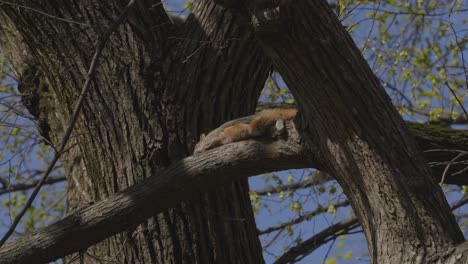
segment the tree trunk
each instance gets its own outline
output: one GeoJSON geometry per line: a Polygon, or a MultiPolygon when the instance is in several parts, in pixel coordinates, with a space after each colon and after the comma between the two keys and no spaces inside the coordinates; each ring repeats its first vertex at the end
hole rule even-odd
{"type": "Polygon", "coordinates": [[[322,168],[335,177],[342,187],[362,225],[368,242],[372,263],[445,263],[446,258],[453,252],[454,246],[463,241],[463,236],[451,212],[441,189],[430,175],[429,171],[407,130],[402,119],[392,105],[390,99],[353,42],[325,1],[299,1],[274,1],[267,8],[258,6],[254,9],[257,21],[256,31],[268,56],[273,59],[273,63],[285,80],[298,102],[300,112],[299,127],[309,149],[318,158],[322,168]]]}
{"type": "MultiPolygon", "coordinates": [[[[75,138],[79,148],[67,154],[63,161],[68,169],[81,163],[80,170],[67,169],[70,185],[69,202],[71,208],[85,207],[87,203],[103,199],[142,180],[144,175],[154,175],[190,153],[200,132],[207,132],[224,121],[252,112],[270,66],[250,33],[244,9],[231,13],[214,5],[214,1],[200,0],[190,18],[182,25],[173,24],[159,2],[139,1],[127,20],[112,36],[101,59],[101,64],[75,130],[75,138]]],[[[466,244],[454,248],[464,240],[440,188],[434,180],[401,119],[357,48],[324,1],[262,1],[264,5],[255,7],[256,33],[266,52],[287,82],[298,102],[300,113],[297,121],[312,160],[338,180],[349,199],[365,231],[373,263],[433,263],[466,259],[466,244]]],[[[36,115],[43,123],[43,129],[52,141],[57,141],[80,91],[97,38],[111,23],[127,2],[121,1],[107,3],[84,1],[63,4],[33,0],[14,2],[30,8],[3,4],[0,13],[13,22],[3,27],[10,31],[18,30],[20,34],[0,43],[8,49],[10,59],[20,75],[40,67],[39,82],[26,82],[24,87],[42,95],[24,100],[46,100],[36,115]],[[30,53],[23,54],[7,42],[24,41],[30,53]],[[49,89],[53,92],[52,100],[40,92],[49,89]],[[48,85],[46,89],[31,84],[42,84],[44,79],[48,85]]],[[[92,264],[98,260],[128,263],[257,263],[263,261],[247,193],[247,181],[242,181],[217,191],[197,195],[193,199],[88,249],[81,256],[92,264]]],[[[218,2],[230,8],[239,8],[239,3],[223,0],[218,2]]],[[[99,207],[89,206],[75,215],[85,215],[99,207]]],[[[98,204],[109,209],[109,199],[98,204]]],[[[78,220],[68,216],[68,223],[78,220]]]]}
{"type": "MultiPolygon", "coordinates": [[[[69,190],[68,195],[69,207],[75,209],[104,198],[142,180],[144,175],[152,175],[190,153],[201,132],[206,132],[225,121],[253,112],[270,67],[248,30],[236,16],[208,1],[198,1],[193,13],[183,25],[173,24],[158,1],[138,1],[128,20],[112,35],[100,60],[100,64],[74,131],[78,146],[62,161],[68,169],[80,164],[80,173],[68,173],[69,190]],[[108,175],[124,175],[114,179],[108,175]]],[[[168,211],[157,215],[140,225],[108,239],[83,252],[82,257],[87,263],[94,263],[98,260],[126,263],[262,263],[263,259],[249,198],[247,180],[242,180],[217,191],[203,194],[168,211]]],[[[11,5],[3,5],[0,12],[11,21],[9,31],[18,30],[22,37],[8,40],[27,42],[28,59],[14,49],[5,49],[18,74],[24,73],[26,68],[40,69],[46,78],[48,86],[56,99],[53,112],[48,108],[40,108],[38,114],[51,134],[50,139],[56,143],[76,101],[89,66],[96,41],[126,5],[127,1],[113,1],[48,2],[31,0],[14,2],[32,9],[25,9],[11,5]],[[57,121],[57,115],[64,117],[57,121]]],[[[34,89],[41,99],[45,100],[41,89],[34,89]]]]}

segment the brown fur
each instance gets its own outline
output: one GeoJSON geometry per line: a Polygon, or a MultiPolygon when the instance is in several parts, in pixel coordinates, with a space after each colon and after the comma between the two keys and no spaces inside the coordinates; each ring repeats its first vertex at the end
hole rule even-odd
{"type": "Polygon", "coordinates": [[[277,120],[293,120],[297,113],[297,109],[273,109],[271,110],[263,110],[255,115],[228,122],[211,132],[206,137],[203,133],[200,138],[200,142],[195,147],[195,153],[198,153],[226,144],[252,138],[264,135],[269,127],[276,123],[277,120]]]}

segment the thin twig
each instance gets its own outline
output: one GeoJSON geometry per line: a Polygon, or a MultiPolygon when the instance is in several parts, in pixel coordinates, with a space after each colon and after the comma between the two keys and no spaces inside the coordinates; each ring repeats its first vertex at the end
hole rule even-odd
{"type": "Polygon", "coordinates": [[[466,118],[468,118],[468,113],[463,104],[459,99],[455,92],[452,88],[448,83],[449,82],[445,82],[445,84],[448,88],[458,103],[462,109],[464,113],[466,118]]]}
{"type": "Polygon", "coordinates": [[[333,246],[336,241],[336,236],[332,241],[332,242],[329,247],[323,259],[322,264],[324,264],[326,261],[333,246]]]}
{"type": "Polygon", "coordinates": [[[32,204],[40,189],[53,169],[56,163],[63,152],[77,120],[84,100],[91,83],[92,78],[96,70],[99,58],[104,48],[109,37],[120,24],[125,20],[130,9],[136,0],[130,0],[128,4],[117,19],[98,40],[96,50],[91,62],[83,88],[74,109],[73,113],[61,142],[58,147],[58,152],[56,152],[52,161],[48,167],[44,175],[39,182],[21,211],[15,218],[11,226],[0,242],[0,249],[15,230],[21,219],[32,204]]]}
{"type": "MultiPolygon", "coordinates": [[[[459,175],[467,171],[468,170],[468,166],[466,166],[466,167],[458,171],[451,174],[451,176],[454,176],[459,175]]],[[[466,160],[462,162],[462,164],[466,164],[466,160]]]]}
{"type": "MultiPolygon", "coordinates": [[[[19,183],[15,184],[7,185],[3,188],[0,189],[0,195],[6,194],[7,193],[25,190],[32,188],[36,186],[37,186],[38,180],[37,182],[25,183],[19,183]]],[[[58,182],[61,182],[66,180],[66,176],[57,176],[59,177],[48,178],[44,183],[44,185],[50,185],[54,184],[58,182]]],[[[1,179],[4,180],[6,179],[1,179]]]]}
{"type": "Polygon", "coordinates": [[[286,191],[294,191],[298,189],[307,188],[311,186],[320,184],[322,182],[316,181],[313,180],[315,179],[306,179],[306,180],[299,182],[293,183],[288,185],[278,186],[274,186],[268,187],[264,189],[255,190],[251,191],[253,192],[260,196],[269,195],[286,191]]]}
{"type": "Polygon", "coordinates": [[[0,0],[0,4],[3,4],[13,6],[36,12],[45,16],[50,17],[57,20],[73,24],[81,25],[82,26],[91,27],[90,25],[83,23],[75,21],[62,18],[49,14],[37,9],[11,2],[0,0]]]}
{"type": "Polygon", "coordinates": [[[461,44],[460,44],[458,36],[456,31],[452,23],[449,23],[450,26],[455,37],[455,41],[459,50],[462,61],[461,60],[463,71],[464,69],[465,83],[465,89],[468,90],[468,70],[466,66],[464,54],[464,50],[461,44]]]}
{"type": "Polygon", "coordinates": [[[445,180],[446,176],[447,173],[452,164],[460,158],[468,154],[468,152],[463,152],[459,154],[448,163],[443,172],[442,177],[440,183],[441,184],[443,184],[445,180]]]}
{"type": "MultiPolygon", "coordinates": [[[[306,213],[299,217],[284,223],[274,226],[270,226],[269,228],[262,230],[258,230],[258,234],[261,235],[267,234],[276,231],[281,230],[289,226],[295,225],[301,223],[314,217],[322,213],[326,212],[326,207],[319,206],[316,210],[306,213]]],[[[344,207],[350,205],[349,200],[344,200],[346,201],[339,202],[333,205],[336,208],[344,207]]]]}
{"type": "MultiPolygon", "coordinates": [[[[335,239],[338,235],[347,234],[352,234],[357,232],[350,232],[354,229],[359,226],[356,218],[352,218],[332,225],[315,235],[296,246],[289,249],[283,256],[279,257],[275,263],[291,263],[296,262],[302,259],[312,253],[316,249],[320,246],[330,241],[335,239]]],[[[459,200],[451,205],[451,211],[453,211],[467,204],[468,204],[468,196],[465,196],[459,200]]],[[[362,231],[356,231],[361,233],[362,231]]]]}

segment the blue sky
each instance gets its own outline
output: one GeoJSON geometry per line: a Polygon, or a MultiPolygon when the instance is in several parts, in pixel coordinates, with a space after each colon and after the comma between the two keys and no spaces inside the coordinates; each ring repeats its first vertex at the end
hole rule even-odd
{"type": "MultiPolygon", "coordinates": [[[[256,217],[257,224],[259,229],[264,229],[295,218],[305,212],[313,211],[320,205],[339,202],[345,199],[344,195],[339,195],[340,191],[340,187],[333,182],[329,182],[323,186],[314,187],[315,189],[307,189],[296,192],[292,197],[281,200],[278,194],[262,197],[261,200],[264,205],[256,217]],[[300,213],[293,213],[290,208],[290,204],[295,201],[299,201],[304,205],[300,213]],[[319,192],[329,193],[331,195],[318,195],[319,192]]],[[[324,213],[300,225],[294,227],[294,237],[286,236],[270,247],[264,254],[266,263],[272,263],[274,259],[273,253],[278,256],[282,254],[284,248],[294,243],[293,238],[300,234],[303,239],[306,239],[334,223],[341,220],[348,218],[351,210],[347,207],[338,210],[333,213],[324,213]]],[[[353,250],[353,259],[350,261],[339,260],[338,263],[368,263],[368,258],[366,257],[367,247],[365,240],[362,234],[347,236],[345,240],[338,240],[320,248],[310,255],[297,263],[321,263],[327,256],[331,257],[336,255],[337,253],[342,254],[349,250],[353,250]],[[338,248],[342,241],[346,242],[344,248],[338,248]]],[[[311,171],[296,170],[276,173],[277,179],[287,183],[291,177],[296,181],[303,179],[311,174],[311,171]]],[[[250,177],[250,184],[251,190],[259,190],[267,187],[274,183],[274,179],[266,180],[269,175],[250,177]]],[[[368,35],[373,23],[369,20],[364,20],[365,16],[361,14],[362,17],[355,17],[354,20],[363,20],[361,29],[352,34],[357,39],[365,39],[368,35]]],[[[181,14],[186,14],[182,7],[184,0],[173,0],[169,1],[164,1],[165,6],[175,15],[181,14]]],[[[6,217],[0,217],[2,224],[0,227],[0,233],[4,233],[10,220],[6,217]]],[[[456,201],[460,196],[456,189],[448,194],[448,201],[456,201]]],[[[65,185],[61,185],[54,187],[44,187],[44,193],[56,191],[53,188],[59,189],[65,185]]],[[[1,146],[3,150],[3,155],[7,156],[12,153],[5,150],[7,142],[3,141],[1,146]]],[[[267,236],[261,236],[260,238],[264,243],[273,237],[274,234],[267,236]]],[[[34,166],[43,166],[36,162],[32,162],[29,169],[34,169],[34,166]]],[[[404,116],[408,119],[418,120],[419,116],[404,116]]],[[[49,200],[37,200],[36,205],[39,203],[47,204],[49,200]]],[[[0,197],[0,201],[11,198],[4,195],[0,197]]],[[[16,157],[12,163],[16,163],[23,157],[16,157]]],[[[383,77],[387,74],[384,72],[379,72],[383,77]]],[[[63,203],[65,197],[59,197],[63,203]]],[[[369,60],[370,65],[373,65],[373,61],[369,60]]],[[[460,22],[465,17],[460,17],[460,22]]]]}

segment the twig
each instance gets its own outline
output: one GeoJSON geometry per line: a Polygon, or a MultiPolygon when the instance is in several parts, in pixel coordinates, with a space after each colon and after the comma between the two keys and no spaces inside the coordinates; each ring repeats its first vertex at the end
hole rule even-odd
{"type": "Polygon", "coordinates": [[[452,164],[460,158],[468,154],[468,152],[462,152],[459,154],[448,163],[443,172],[442,178],[440,182],[440,184],[443,184],[445,180],[446,176],[447,173],[452,164]]]}
{"type": "MultiPolygon", "coordinates": [[[[334,239],[339,235],[356,233],[351,231],[360,225],[355,217],[351,219],[345,220],[330,226],[327,228],[298,245],[289,249],[286,253],[277,259],[276,263],[289,263],[296,262],[303,258],[311,253],[320,246],[334,239]]],[[[468,196],[464,196],[463,198],[451,205],[451,212],[459,208],[468,203],[468,196]]]]}
{"type": "Polygon", "coordinates": [[[293,191],[299,189],[305,188],[318,184],[318,181],[314,181],[313,179],[306,179],[306,180],[287,185],[275,187],[277,186],[273,186],[269,187],[262,189],[251,191],[253,192],[260,196],[268,195],[278,193],[285,191],[293,191]]]}
{"type": "MultiPolygon", "coordinates": [[[[468,113],[461,101],[459,99],[455,92],[452,88],[448,83],[449,82],[445,82],[445,84],[448,88],[458,103],[462,109],[464,113],[466,118],[468,118],[468,113]]],[[[468,87],[467,88],[468,90],[468,87]]]]}
{"type": "Polygon", "coordinates": [[[449,23],[450,26],[455,37],[455,41],[459,50],[462,61],[462,68],[464,69],[465,83],[466,86],[465,89],[468,90],[468,70],[466,66],[463,47],[461,45],[458,38],[457,33],[452,23],[449,23]]]}
{"type": "Polygon", "coordinates": [[[263,246],[262,245],[262,250],[264,251],[274,243],[279,237],[285,229],[283,229],[285,228],[281,229],[277,232],[276,233],[272,239],[263,246]]]}
{"type": "Polygon", "coordinates": [[[459,208],[468,203],[468,197],[466,194],[465,196],[453,204],[452,203],[451,210],[453,211],[459,208]]]}
{"type": "Polygon", "coordinates": [[[45,16],[50,17],[57,20],[65,22],[79,25],[88,27],[92,27],[90,25],[83,23],[75,21],[62,18],[49,14],[37,9],[22,5],[16,3],[12,3],[7,1],[0,0],[0,4],[10,5],[13,6],[22,8],[26,10],[30,10],[31,11],[36,12],[45,16]]]}
{"type": "MultiPolygon", "coordinates": [[[[258,233],[260,235],[268,234],[269,233],[283,229],[289,225],[293,225],[298,224],[302,222],[320,214],[327,211],[321,206],[320,205],[317,209],[311,212],[305,214],[299,217],[285,223],[282,223],[278,225],[269,227],[269,228],[263,230],[259,230],[258,233]]],[[[340,202],[333,205],[336,208],[344,207],[350,205],[349,201],[347,199],[346,201],[340,202]]]]}
{"type": "Polygon", "coordinates": [[[15,218],[11,226],[0,242],[0,249],[12,234],[22,218],[32,204],[40,189],[53,169],[55,165],[62,153],[75,125],[84,100],[91,83],[92,78],[96,70],[99,58],[111,33],[125,20],[130,9],[136,0],[130,0],[128,4],[117,19],[104,33],[98,40],[96,50],[91,62],[83,88],[74,109],[73,113],[61,142],[59,145],[52,161],[48,167],[44,175],[39,182],[21,211],[15,218]]]}
{"type": "MultiPolygon", "coordinates": [[[[22,183],[14,184],[10,185],[8,184],[3,188],[0,189],[0,195],[6,194],[7,193],[25,190],[32,188],[37,185],[38,181],[34,181],[36,182],[26,183],[22,183]]],[[[58,182],[61,182],[66,180],[66,176],[60,176],[58,177],[48,178],[44,183],[43,185],[50,185],[54,184],[58,182]]],[[[2,184],[5,179],[2,178],[2,184]]]]}
{"type": "Polygon", "coordinates": [[[329,253],[330,253],[333,246],[336,241],[336,237],[334,238],[333,238],[332,242],[329,247],[323,259],[322,264],[324,264],[329,255],[329,253]]]}

